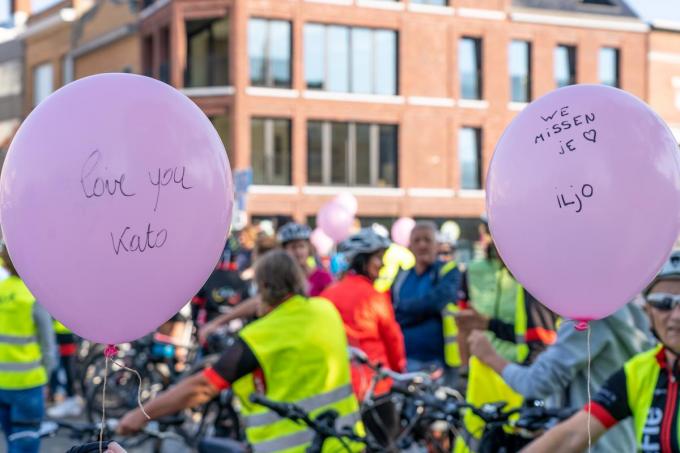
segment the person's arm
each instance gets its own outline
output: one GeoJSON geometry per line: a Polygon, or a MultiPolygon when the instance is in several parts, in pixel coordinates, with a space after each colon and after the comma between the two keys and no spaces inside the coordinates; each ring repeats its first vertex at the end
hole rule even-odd
{"type": "Polygon", "coordinates": [[[251,318],[257,315],[258,308],[260,301],[259,297],[255,296],[237,305],[228,313],[223,314],[217,317],[200,328],[199,333],[199,339],[202,344],[206,341],[208,336],[216,331],[220,327],[234,320],[244,318],[251,318]]]}
{"type": "MultiPolygon", "coordinates": [[[[584,451],[588,446],[588,421],[589,417],[587,411],[582,410],[567,420],[555,427],[549,430],[535,441],[522,450],[522,453],[542,453],[546,452],[557,453],[568,453],[584,451]]],[[[606,427],[595,417],[590,417],[590,431],[592,443],[596,442],[606,431],[606,427]]]]}
{"type": "Polygon", "coordinates": [[[389,294],[381,293],[376,295],[373,305],[378,321],[378,331],[385,348],[387,355],[389,368],[397,372],[401,372],[405,369],[406,363],[406,357],[404,339],[401,329],[395,318],[394,311],[389,300],[389,294]]]}
{"type": "Polygon", "coordinates": [[[42,357],[42,362],[48,375],[57,367],[58,362],[56,342],[56,337],[53,328],[52,319],[49,313],[36,301],[33,306],[33,318],[37,328],[37,336],[41,351],[42,357]]]}
{"type": "MultiPolygon", "coordinates": [[[[234,382],[257,369],[259,365],[252,351],[242,339],[233,339],[213,367],[208,368],[201,373],[188,377],[175,386],[164,392],[145,405],[145,410],[152,420],[175,413],[185,408],[194,407],[204,404],[213,399],[222,390],[228,388],[234,382]]],[[[124,435],[130,435],[142,430],[148,421],[142,410],[138,408],[129,412],[121,419],[118,429],[118,433],[124,435]]]]}
{"type": "MultiPolygon", "coordinates": [[[[557,341],[536,358],[530,366],[523,366],[512,363],[507,363],[500,372],[505,382],[517,392],[528,398],[542,399],[562,391],[572,383],[576,375],[587,367],[588,356],[587,333],[575,330],[572,323],[563,323],[558,334],[557,341]]],[[[593,321],[590,326],[592,331],[591,354],[595,359],[606,344],[608,331],[598,333],[598,329],[607,329],[600,321],[593,321]]],[[[494,362],[488,364],[497,366],[501,363],[497,358],[489,359],[480,358],[480,360],[494,362]]]]}
{"type": "MultiPolygon", "coordinates": [[[[437,284],[433,288],[420,298],[405,299],[401,299],[398,305],[398,317],[407,319],[420,320],[433,316],[439,316],[443,308],[449,303],[457,301],[458,290],[461,283],[461,275],[459,269],[453,269],[440,278],[437,284]]],[[[400,318],[400,325],[402,323],[400,318]]]]}

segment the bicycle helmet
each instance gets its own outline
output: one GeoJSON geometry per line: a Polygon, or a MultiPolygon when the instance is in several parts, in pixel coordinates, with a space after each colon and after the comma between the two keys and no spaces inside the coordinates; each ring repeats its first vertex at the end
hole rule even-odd
{"type": "Polygon", "coordinates": [[[287,243],[298,240],[309,240],[311,235],[311,230],[308,226],[290,222],[281,227],[278,232],[277,236],[278,242],[285,246],[287,243]]]}
{"type": "Polygon", "coordinates": [[[372,228],[363,228],[356,234],[342,242],[338,246],[338,252],[344,256],[348,263],[351,263],[357,255],[364,254],[371,254],[383,249],[387,249],[391,243],[388,239],[380,235],[372,228]]]}
{"type": "Polygon", "coordinates": [[[647,287],[644,292],[645,295],[647,295],[653,286],[657,283],[662,280],[675,279],[680,279],[680,249],[673,251],[664,265],[658,274],[655,278],[647,287]]]}

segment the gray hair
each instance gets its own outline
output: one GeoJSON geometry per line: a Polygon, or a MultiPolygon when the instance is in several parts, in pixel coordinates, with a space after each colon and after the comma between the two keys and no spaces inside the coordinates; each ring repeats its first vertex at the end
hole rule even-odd
{"type": "Polygon", "coordinates": [[[420,230],[425,229],[431,231],[434,236],[436,237],[438,230],[436,223],[432,221],[426,220],[417,221],[411,232],[412,235],[416,230],[420,230]]]}
{"type": "Polygon", "coordinates": [[[255,266],[255,274],[254,278],[263,301],[269,305],[274,306],[283,302],[287,299],[295,295],[305,295],[305,283],[306,279],[300,266],[289,254],[284,251],[278,250],[273,250],[264,255],[257,262],[255,266]]]}

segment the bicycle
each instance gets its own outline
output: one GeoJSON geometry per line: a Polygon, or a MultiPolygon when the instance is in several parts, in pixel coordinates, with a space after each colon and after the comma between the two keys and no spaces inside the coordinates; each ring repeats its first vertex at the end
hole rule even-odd
{"type": "Polygon", "coordinates": [[[382,451],[382,447],[373,440],[370,435],[362,436],[357,434],[352,426],[337,427],[337,422],[339,418],[338,412],[332,409],[326,410],[322,412],[312,419],[309,413],[296,404],[290,403],[275,402],[259,394],[252,394],[249,399],[254,403],[266,407],[281,417],[294,421],[295,423],[302,424],[314,431],[315,435],[310,445],[306,450],[307,453],[321,453],[325,442],[329,439],[337,439],[342,445],[346,451],[351,453],[352,451],[346,440],[353,442],[364,444],[369,451],[382,451]]]}

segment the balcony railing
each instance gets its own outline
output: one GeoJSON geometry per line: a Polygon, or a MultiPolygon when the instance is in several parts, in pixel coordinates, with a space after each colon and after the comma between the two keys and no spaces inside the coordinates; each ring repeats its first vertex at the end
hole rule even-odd
{"type": "Polygon", "coordinates": [[[188,88],[219,86],[229,86],[229,74],[228,57],[225,55],[211,55],[206,57],[198,58],[190,56],[187,60],[187,65],[184,76],[184,86],[188,88]]]}

